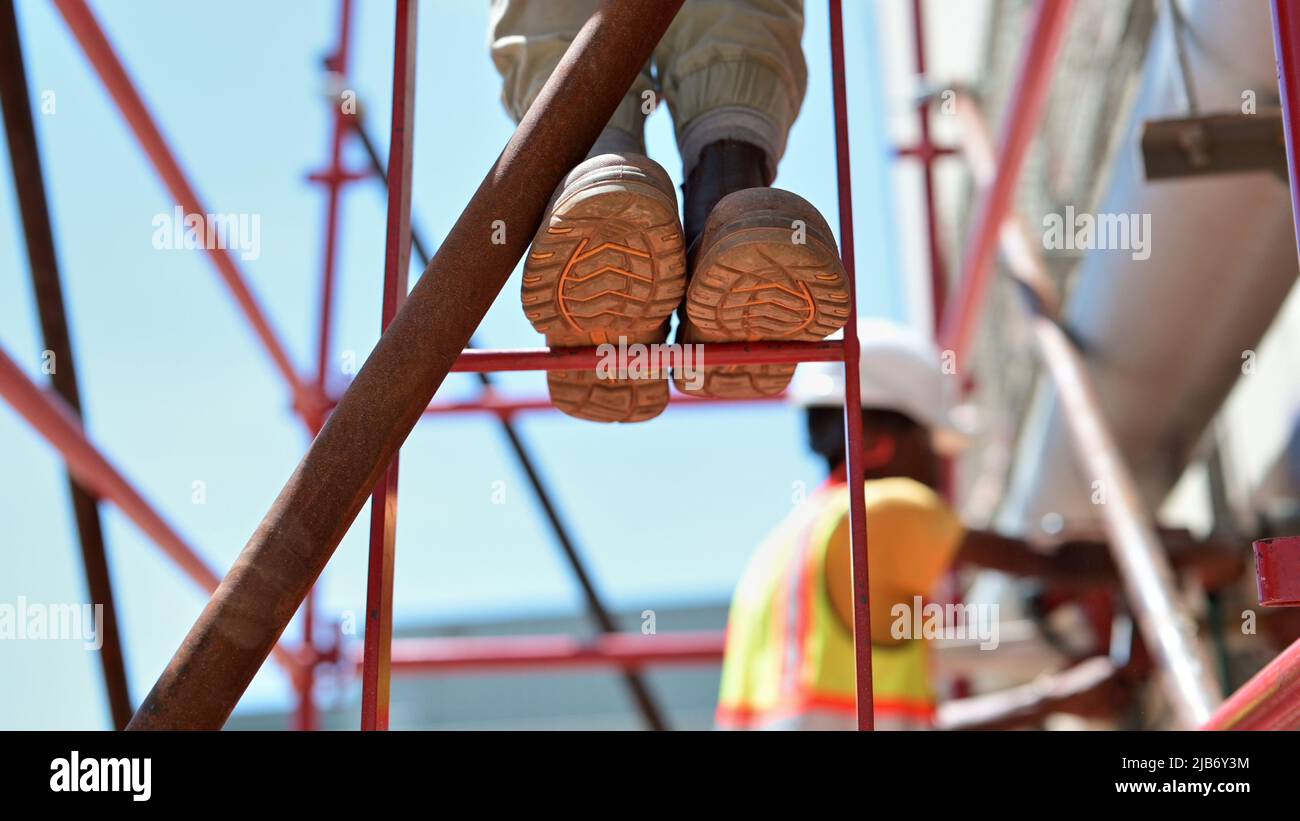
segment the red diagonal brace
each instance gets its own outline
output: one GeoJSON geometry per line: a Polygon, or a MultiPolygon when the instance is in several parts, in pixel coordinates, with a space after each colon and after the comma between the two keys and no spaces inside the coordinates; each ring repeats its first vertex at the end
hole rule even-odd
{"type": "MultiPolygon", "coordinates": [[[[186,214],[207,214],[205,209],[104,32],[83,0],[54,0],[57,7],[168,190],[186,214]]],[[[298,375],[283,345],[247,284],[230,252],[222,248],[208,248],[209,254],[220,275],[291,391],[295,408],[313,430],[318,427],[323,408],[318,392],[309,388],[298,375]]]]}
{"type": "Polygon", "coordinates": [[[1045,105],[1073,0],[1037,0],[1004,121],[1002,137],[998,147],[995,178],[979,201],[962,261],[958,290],[943,316],[940,338],[943,347],[956,353],[957,368],[966,370],[970,345],[988,287],[1002,225],[1011,208],[1016,186],[1045,105]]]}
{"type": "MultiPolygon", "coordinates": [[[[4,351],[0,349],[0,395],[43,437],[63,455],[70,473],[97,496],[112,502],[146,535],[151,539],[192,579],[209,592],[217,590],[219,577],[88,439],[75,415],[59,397],[44,391],[27,377],[4,351]]],[[[277,645],[274,649],[278,661],[291,671],[296,667],[296,659],[289,651],[277,645]]]]}

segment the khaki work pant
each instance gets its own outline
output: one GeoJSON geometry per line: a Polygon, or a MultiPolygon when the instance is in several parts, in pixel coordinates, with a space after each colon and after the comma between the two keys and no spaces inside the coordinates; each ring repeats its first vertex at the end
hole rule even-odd
{"type": "MultiPolygon", "coordinates": [[[[669,107],[687,177],[705,146],[720,139],[741,139],[763,148],[769,160],[768,176],[771,181],[806,92],[807,70],[801,47],[803,0],[687,0],[653,54],[653,66],[647,64],[609,123],[642,147],[644,122],[660,94],[669,107]]],[[[582,26],[598,6],[598,0],[493,0],[490,20],[491,56],[503,79],[502,103],[518,123],[582,26]]]]}

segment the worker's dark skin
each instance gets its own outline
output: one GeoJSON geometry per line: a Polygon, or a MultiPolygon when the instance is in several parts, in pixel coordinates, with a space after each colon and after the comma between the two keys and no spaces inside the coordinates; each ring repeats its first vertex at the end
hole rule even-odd
{"type": "MultiPolygon", "coordinates": [[[[1094,658],[1025,686],[944,704],[938,723],[942,729],[1005,729],[1032,723],[1051,712],[1073,712],[1087,715],[1106,714],[1122,703],[1125,687],[1118,670],[1106,659],[1094,658]]],[[[1035,578],[1059,590],[1118,584],[1118,577],[1106,543],[1098,541],[1073,541],[1058,545],[1052,553],[1040,551],[1021,540],[986,531],[967,530],[955,560],[1023,577],[1035,578]]],[[[939,462],[928,430],[897,415],[877,416],[864,412],[866,479],[907,477],[933,488],[938,485],[939,462]]],[[[1221,586],[1239,575],[1243,564],[1239,553],[1224,545],[1196,543],[1184,532],[1171,532],[1166,541],[1174,568],[1196,567],[1207,587],[1221,586]]],[[[853,623],[851,572],[848,539],[834,541],[826,561],[827,589],[838,617],[850,630],[853,623]]],[[[882,618],[877,609],[888,614],[888,606],[873,609],[873,626],[882,618]]]]}

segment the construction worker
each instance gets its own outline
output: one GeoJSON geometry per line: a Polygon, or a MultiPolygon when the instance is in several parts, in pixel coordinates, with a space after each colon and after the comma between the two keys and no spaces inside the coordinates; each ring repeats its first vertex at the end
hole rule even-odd
{"type": "MultiPolygon", "coordinates": [[[[862,410],[868,534],[873,681],[876,727],[886,729],[1015,727],[1057,711],[1107,715],[1122,703],[1126,688],[1121,672],[1104,657],[1096,657],[1020,688],[948,703],[939,712],[931,679],[927,641],[898,629],[901,615],[910,623],[920,597],[928,596],[955,560],[1036,578],[1064,590],[1117,581],[1104,543],[1070,542],[1047,555],[1019,540],[965,528],[935,490],[940,465],[935,445],[950,445],[959,434],[945,410],[945,377],[934,345],[911,329],[878,319],[860,322],[862,410]]],[[[801,369],[792,386],[793,401],[805,409],[810,448],[825,459],[831,478],[788,516],[755,553],[737,587],[729,615],[717,724],[728,729],[852,729],[856,724],[852,589],[843,414],[843,366],[821,362],[801,369]]],[[[1198,548],[1175,555],[1175,565],[1196,562],[1215,574],[1209,584],[1224,584],[1240,570],[1240,558],[1198,548]]]]}
{"type": "MultiPolygon", "coordinates": [[[[671,314],[682,307],[675,342],[823,339],[844,325],[848,312],[847,280],[830,227],[811,204],[791,192],[770,188],[806,90],[807,74],[800,43],[803,29],[802,0],[687,0],[584,162],[569,174],[554,194],[524,265],[522,299],[525,314],[551,347],[661,343],[667,339],[671,314]],[[661,98],[670,108],[683,165],[684,220],[679,219],[675,192],[665,169],[645,155],[644,122],[661,98]]],[[[491,15],[491,55],[503,78],[503,102],[516,121],[522,118],[582,25],[596,9],[598,0],[494,0],[491,15]]],[[[669,400],[666,368],[643,375],[574,371],[547,374],[553,404],[571,416],[603,422],[638,422],[659,415],[669,400]]],[[[694,395],[736,398],[778,395],[789,384],[795,365],[706,366],[696,375],[674,367],[677,389],[694,395]]]]}

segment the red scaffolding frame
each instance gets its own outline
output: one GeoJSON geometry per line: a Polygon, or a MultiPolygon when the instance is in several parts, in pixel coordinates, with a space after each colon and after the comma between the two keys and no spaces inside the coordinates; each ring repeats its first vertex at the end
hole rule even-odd
{"type": "MultiPolygon", "coordinates": [[[[389,680],[392,673],[595,665],[631,669],[646,665],[711,662],[721,656],[723,638],[717,632],[653,637],[607,634],[589,641],[547,636],[391,641],[392,573],[396,516],[397,462],[396,453],[372,493],[365,643],[360,658],[363,729],[386,729],[389,680]]],[[[954,152],[931,143],[927,102],[916,106],[921,125],[918,144],[898,149],[896,156],[922,161],[934,315],[949,346],[965,354],[991,270],[998,237],[1010,212],[1011,194],[1042,109],[1071,5],[1068,0],[1037,0],[996,161],[996,174],[978,209],[955,298],[945,301],[946,280],[935,214],[933,162],[954,152]]],[[[328,170],[311,178],[327,188],[317,375],[314,382],[299,376],[231,254],[209,248],[216,269],[285,382],[308,432],[317,435],[335,404],[326,386],[342,189],[367,174],[343,168],[343,145],[349,125],[346,113],[336,105],[328,170]]],[[[99,496],[114,502],[191,577],[212,592],[221,581],[85,437],[71,412],[43,392],[0,351],[0,393],[63,454],[73,475],[99,496]]],[[[828,0],[841,253],[850,279],[850,314],[843,342],[709,344],[707,355],[714,365],[840,361],[851,375],[858,371],[857,301],[854,271],[851,176],[841,0],[828,0]]],[[[416,2],[397,0],[382,328],[394,320],[404,298],[412,243],[410,206],[416,15],[416,2]]],[[[169,191],[187,212],[204,213],[200,200],[85,0],[54,0],[57,7],[169,191]]],[[[848,378],[845,399],[852,544],[859,728],[873,727],[866,535],[858,380],[848,378]]],[[[1274,726],[1297,719],[1300,642],[1277,659],[1223,707],[1257,718],[1250,726],[1274,726]]],[[[1292,0],[1272,0],[1291,178],[1298,179],[1294,138],[1300,107],[1294,97],[1300,87],[1300,17],[1292,0]]],[[[303,644],[295,651],[276,644],[270,652],[291,674],[299,696],[296,727],[314,727],[313,684],[315,665],[339,660],[338,644],[321,645],[315,632],[313,596],[303,599],[303,644]]],[[[595,348],[555,350],[464,350],[450,367],[450,371],[560,370],[595,366],[595,348]]],[[[476,412],[508,417],[550,406],[541,400],[500,397],[488,390],[477,401],[429,404],[424,415],[476,412]]],[[[340,0],[339,45],[326,64],[337,77],[347,73],[352,0],[340,0]]],[[[912,0],[917,72],[926,71],[922,0],[912,0]]],[[[1233,720],[1217,716],[1208,726],[1234,726],[1233,720]]],[[[678,398],[673,404],[688,407],[710,403],[678,398]]],[[[1292,184],[1293,198],[1300,214],[1300,191],[1292,184]]]]}

